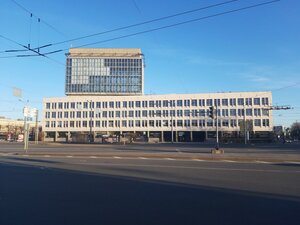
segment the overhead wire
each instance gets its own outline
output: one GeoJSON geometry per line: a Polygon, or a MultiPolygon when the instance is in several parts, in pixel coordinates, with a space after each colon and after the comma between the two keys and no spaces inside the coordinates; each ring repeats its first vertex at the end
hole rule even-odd
{"type": "MultiPolygon", "coordinates": [[[[85,44],[74,47],[74,48],[78,48],[97,44],[125,38],[139,35],[151,32],[165,29],[190,23],[215,17],[237,12],[245,10],[262,6],[270,4],[281,1],[279,0],[271,0],[273,1],[269,1],[252,5],[235,9],[222,12],[213,14],[206,16],[185,21],[167,25],[155,28],[142,31],[125,35],[120,36],[111,38],[104,40],[85,44]]],[[[33,51],[41,56],[47,57],[46,56],[46,54],[52,54],[64,51],[66,51],[70,48],[64,48],[66,49],[61,49],[57,50],[47,53],[42,54],[38,52],[34,49],[29,50],[33,51]]],[[[104,31],[107,32],[112,32],[113,30],[120,29],[125,29],[125,27],[121,27],[123,28],[118,28],[108,31],[104,31]]],[[[18,44],[24,48],[28,49],[28,47],[20,44],[14,41],[14,43],[18,44]]],[[[44,46],[46,47],[50,47],[54,44],[48,44],[44,46]]],[[[230,2],[236,1],[238,0],[231,0],[233,1],[226,2],[227,5],[230,2]]],[[[225,2],[217,4],[217,5],[224,4],[226,3],[225,2]]],[[[202,8],[212,7],[212,5],[208,6],[202,8]]],[[[59,43],[64,43],[68,41],[63,41],[65,42],[61,42],[59,43]]],[[[132,26],[133,25],[129,25],[128,27],[132,26]]],[[[0,37],[2,36],[3,37],[1,34],[0,37]]],[[[157,20],[159,19],[154,19],[157,20]]],[[[71,39],[74,40],[76,39],[71,39]]]]}
{"type": "Polygon", "coordinates": [[[190,10],[166,16],[146,21],[125,26],[119,27],[109,30],[92,34],[79,37],[70,39],[63,41],[58,42],[49,44],[47,47],[61,44],[65,43],[79,40],[89,38],[95,36],[111,33],[113,32],[122,30],[139,26],[155,22],[168,19],[179,16],[195,12],[211,8],[219,6],[228,4],[239,1],[240,0],[229,0],[231,1],[227,1],[215,4],[210,5],[203,7],[190,10]]]}
{"type": "MultiPolygon", "coordinates": [[[[135,36],[142,34],[151,32],[165,29],[190,23],[215,17],[237,12],[245,10],[262,6],[275,3],[275,2],[279,2],[281,0],[274,0],[266,2],[265,2],[252,5],[235,9],[226,11],[224,12],[213,14],[206,16],[189,20],[159,27],[142,31],[125,35],[120,36],[104,40],[90,43],[81,45],[75,47],[73,48],[78,48],[88,46],[97,44],[111,41],[125,38],[135,36]]],[[[65,51],[69,49],[70,48],[65,48],[67,49],[61,49],[61,51],[65,51]]]]}
{"type": "Polygon", "coordinates": [[[39,21],[41,22],[56,32],[65,37],[66,37],[66,35],[50,24],[44,20],[37,16],[29,10],[22,5],[16,1],[15,0],[11,0],[11,2],[12,2],[20,8],[26,12],[30,14],[34,17],[41,20],[39,21]]]}

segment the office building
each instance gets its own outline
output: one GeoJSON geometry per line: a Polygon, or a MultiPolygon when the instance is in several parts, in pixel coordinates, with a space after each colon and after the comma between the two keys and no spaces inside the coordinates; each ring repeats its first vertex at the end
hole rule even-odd
{"type": "Polygon", "coordinates": [[[144,90],[143,79],[144,81],[144,67],[143,56],[140,49],[133,48],[119,49],[89,49],[73,48],[75,49],[70,49],[66,59],[66,74],[65,93],[67,96],[76,95],[142,95],[144,90]]]}
{"type": "Polygon", "coordinates": [[[144,66],[143,55],[140,49],[71,49],[67,55],[65,97],[44,98],[43,106],[44,112],[43,130],[45,134],[45,140],[58,141],[69,141],[79,135],[88,135],[89,139],[101,136],[135,134],[148,140],[155,139],[159,141],[202,141],[215,136],[217,122],[221,136],[229,134],[236,136],[247,135],[247,133],[266,132],[272,131],[272,112],[269,108],[272,104],[272,92],[233,92],[223,93],[187,94],[144,95],[144,66]],[[214,119],[209,116],[213,106],[214,119]]]}
{"type": "Polygon", "coordinates": [[[148,139],[155,138],[159,138],[159,141],[171,141],[173,131],[173,141],[202,141],[210,137],[216,130],[216,119],[210,118],[208,114],[211,106],[214,106],[215,114],[218,113],[218,122],[220,134],[234,133],[243,135],[245,130],[245,123],[247,132],[268,132],[272,131],[272,111],[269,109],[272,104],[272,97],[271,92],[230,92],[230,93],[184,94],[151,95],[133,96],[71,96],[52,98],[44,98],[44,125],[43,130],[48,138],[52,140],[67,140],[71,140],[72,136],[79,133],[92,134],[93,138],[99,135],[117,135],[122,134],[135,133],[148,139]]]}

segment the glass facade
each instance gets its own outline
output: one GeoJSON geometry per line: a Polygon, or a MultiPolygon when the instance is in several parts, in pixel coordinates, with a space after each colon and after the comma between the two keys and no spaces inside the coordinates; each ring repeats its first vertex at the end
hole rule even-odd
{"type": "Polygon", "coordinates": [[[103,94],[108,95],[139,95],[143,94],[143,80],[144,68],[142,54],[127,55],[114,57],[114,53],[110,53],[110,55],[101,56],[100,54],[93,55],[85,54],[83,56],[68,54],[67,56],[65,89],[66,95],[87,94],[94,94],[99,95],[103,94]]]}

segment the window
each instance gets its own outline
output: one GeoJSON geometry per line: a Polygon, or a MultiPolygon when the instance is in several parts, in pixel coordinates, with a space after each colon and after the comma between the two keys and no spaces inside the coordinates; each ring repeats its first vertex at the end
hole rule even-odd
{"type": "Polygon", "coordinates": [[[52,113],[51,117],[54,118],[56,118],[56,112],[52,112],[52,113]]]}
{"type": "Polygon", "coordinates": [[[140,101],[136,101],[135,103],[135,107],[141,107],[141,102],[140,101]]]}
{"type": "Polygon", "coordinates": [[[107,111],[103,111],[102,113],[102,117],[105,118],[107,118],[107,111]]]}
{"type": "Polygon", "coordinates": [[[184,116],[190,116],[190,110],[184,110],[184,116]]]}
{"type": "Polygon", "coordinates": [[[205,106],[205,99],[199,99],[199,106],[205,106]]]}
{"type": "Polygon", "coordinates": [[[236,106],[236,99],[234,98],[230,98],[230,105],[232,106],[236,106]]]}
{"type": "Polygon", "coordinates": [[[163,107],[168,107],[168,105],[169,105],[167,100],[163,100],[163,107]]]}
{"type": "Polygon", "coordinates": [[[255,119],[254,122],[254,126],[259,126],[260,128],[261,124],[261,120],[259,119],[255,119]]]}
{"type": "Polygon", "coordinates": [[[246,98],[246,105],[252,105],[252,98],[246,98]]]}
{"type": "Polygon", "coordinates": [[[123,101],[123,108],[127,108],[127,101],[123,101]]]}
{"type": "Polygon", "coordinates": [[[257,108],[255,108],[254,111],[254,116],[261,116],[261,110],[257,108]]]}
{"type": "Polygon", "coordinates": [[[156,115],[157,117],[161,117],[161,110],[156,110],[156,115]]]}
{"type": "Polygon", "coordinates": [[[244,105],[244,98],[238,98],[238,105],[244,105]]]}
{"type": "Polygon", "coordinates": [[[262,98],[262,104],[265,105],[269,105],[268,97],[264,97],[266,98],[262,98]]]}
{"type": "Polygon", "coordinates": [[[143,108],[147,108],[148,106],[147,102],[148,103],[147,101],[142,101],[142,106],[143,108]]]}
{"type": "Polygon", "coordinates": [[[46,109],[50,109],[50,103],[46,103],[46,109]]]}
{"type": "Polygon", "coordinates": [[[197,106],[197,99],[192,99],[192,104],[191,102],[192,106],[197,106]]]}
{"type": "Polygon", "coordinates": [[[133,108],[134,106],[134,101],[129,101],[129,108],[133,108]]]}
{"type": "Polygon", "coordinates": [[[252,116],[252,109],[250,108],[248,109],[246,109],[246,116],[252,116]]]}
{"type": "Polygon", "coordinates": [[[260,105],[260,98],[254,98],[254,105],[260,105]]]}
{"type": "Polygon", "coordinates": [[[228,117],[229,116],[228,113],[228,109],[222,109],[222,116],[224,117],[228,117]]]}
{"type": "Polygon", "coordinates": [[[154,107],[154,101],[149,101],[149,107],[154,107]]]}
{"type": "Polygon", "coordinates": [[[101,108],[101,102],[96,102],[96,108],[101,108]]]}
{"type": "Polygon", "coordinates": [[[71,102],[71,109],[75,109],[75,102],[71,102]]]}
{"type": "Polygon", "coordinates": [[[140,121],[141,120],[136,120],[135,122],[135,126],[138,127],[140,127],[141,126],[140,121]]]}
{"type": "Polygon", "coordinates": [[[136,110],[135,113],[135,117],[139,117],[138,118],[142,115],[141,114],[139,110],[136,110]]]}
{"type": "Polygon", "coordinates": [[[109,104],[109,108],[114,108],[114,102],[110,101],[109,104]]]}
{"type": "Polygon", "coordinates": [[[184,126],[186,127],[190,127],[190,120],[184,120],[184,126]]]}
{"type": "Polygon", "coordinates": [[[116,111],[116,118],[120,118],[120,111],[116,111]]]}
{"type": "Polygon", "coordinates": [[[232,119],[230,121],[230,126],[233,127],[237,127],[237,121],[232,119]]]}
{"type": "Polygon", "coordinates": [[[149,120],[149,125],[150,127],[154,127],[154,120],[149,120]]]}
{"type": "Polygon", "coordinates": [[[156,127],[161,127],[161,120],[156,120],[156,127]]]}
{"type": "Polygon", "coordinates": [[[132,110],[128,111],[128,117],[134,117],[134,112],[135,111],[132,110]]]}
{"type": "Polygon", "coordinates": [[[64,105],[64,109],[69,109],[69,102],[65,102],[64,105]]]}
{"type": "Polygon", "coordinates": [[[192,125],[193,127],[197,127],[198,125],[198,121],[196,120],[192,120],[192,125]]]}
{"type": "Polygon", "coordinates": [[[177,106],[182,107],[182,100],[177,100],[177,106]]]}
{"type": "Polygon", "coordinates": [[[64,103],[60,102],[58,104],[58,109],[63,109],[63,104],[64,103]]]}
{"type": "Polygon", "coordinates": [[[56,103],[52,103],[52,109],[56,109],[56,105],[58,105],[56,103]]]}
{"type": "Polygon", "coordinates": [[[222,106],[228,106],[228,99],[222,99],[222,106]]]}
{"type": "Polygon", "coordinates": [[[183,111],[181,110],[177,110],[177,117],[182,117],[183,115],[183,111]]]}
{"type": "Polygon", "coordinates": [[[88,107],[88,102],[83,102],[83,108],[87,109],[88,107]]]}
{"type": "Polygon", "coordinates": [[[228,127],[229,123],[229,121],[227,120],[222,120],[222,126],[228,127]]]}
{"type": "Polygon", "coordinates": [[[220,106],[220,99],[214,99],[214,105],[216,106],[220,106]]]}
{"type": "Polygon", "coordinates": [[[207,99],[206,102],[207,107],[208,106],[212,106],[213,100],[211,99],[207,99]]]}
{"type": "Polygon", "coordinates": [[[244,116],[244,109],[238,109],[238,116],[244,116]]]}
{"type": "Polygon", "coordinates": [[[162,101],[158,100],[156,102],[156,107],[161,107],[161,102],[162,101]]]}
{"type": "Polygon", "coordinates": [[[184,105],[185,107],[189,107],[190,105],[190,100],[184,100],[184,105]]]}
{"type": "Polygon", "coordinates": [[[263,119],[263,126],[267,126],[268,128],[269,124],[269,119],[263,119]]]}
{"type": "Polygon", "coordinates": [[[147,110],[142,110],[142,117],[147,117],[147,110]]]}
{"type": "Polygon", "coordinates": [[[267,109],[262,109],[262,115],[265,116],[269,116],[269,110],[267,109]]]}
{"type": "Polygon", "coordinates": [[[236,109],[230,109],[230,116],[236,116],[236,109]]]}
{"type": "Polygon", "coordinates": [[[182,127],[183,125],[183,121],[181,120],[177,120],[177,127],[182,127]]]}

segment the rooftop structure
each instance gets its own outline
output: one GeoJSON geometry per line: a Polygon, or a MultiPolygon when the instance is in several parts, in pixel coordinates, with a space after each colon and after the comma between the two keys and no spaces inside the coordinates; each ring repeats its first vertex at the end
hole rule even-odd
{"type": "Polygon", "coordinates": [[[68,54],[66,54],[67,58],[66,67],[66,76],[65,91],[66,95],[143,95],[144,89],[144,69],[143,54],[141,53],[141,49],[135,48],[113,49],[115,48],[97,49],[92,48],[88,49],[84,48],[73,48],[75,49],[70,49],[68,54]]]}

